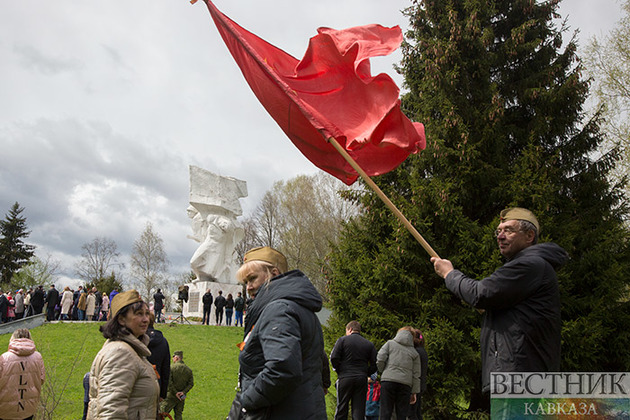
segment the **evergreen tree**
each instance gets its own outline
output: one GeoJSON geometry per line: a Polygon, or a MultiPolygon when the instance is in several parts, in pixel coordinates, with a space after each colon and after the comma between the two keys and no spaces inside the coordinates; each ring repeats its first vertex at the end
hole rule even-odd
{"type": "Polygon", "coordinates": [[[89,290],[95,286],[100,294],[104,292],[108,295],[115,289],[121,292],[125,290],[123,286],[122,279],[118,278],[115,272],[112,272],[109,276],[105,276],[101,278],[95,279],[85,284],[85,289],[89,290]]]}
{"type": "MultiPolygon", "coordinates": [[[[625,298],[630,277],[626,200],[619,185],[613,185],[606,179],[619,156],[616,149],[602,156],[594,153],[603,140],[598,116],[583,123],[588,84],[580,78],[581,67],[574,38],[563,47],[561,34],[567,30],[554,24],[559,0],[540,3],[530,0],[423,0],[407,10],[411,25],[404,47],[401,69],[408,90],[402,104],[411,119],[425,123],[428,147],[420,155],[410,157],[398,169],[375,180],[440,255],[471,277],[483,279],[503,263],[493,236],[500,210],[512,206],[527,207],[537,214],[542,227],[541,242],[553,241],[567,249],[572,261],[559,271],[562,305],[562,369],[568,371],[625,371],[630,364],[630,354],[623,350],[630,345],[630,306],[625,298]]],[[[366,334],[378,345],[394,335],[397,328],[409,323],[423,330],[429,356],[429,387],[422,400],[429,416],[448,419],[473,417],[481,405],[479,333],[482,316],[450,293],[433,270],[428,255],[376,197],[369,192],[355,197],[365,206],[363,214],[348,224],[342,240],[330,258],[329,289],[333,313],[327,339],[338,336],[349,319],[359,319],[366,334]]]]}
{"type": "Polygon", "coordinates": [[[5,215],[5,219],[0,221],[0,284],[5,285],[9,284],[13,275],[19,271],[33,257],[35,246],[26,244],[22,241],[29,236],[31,232],[27,230],[26,218],[21,215],[24,209],[19,206],[18,202],[15,202],[8,214],[5,215]]]}

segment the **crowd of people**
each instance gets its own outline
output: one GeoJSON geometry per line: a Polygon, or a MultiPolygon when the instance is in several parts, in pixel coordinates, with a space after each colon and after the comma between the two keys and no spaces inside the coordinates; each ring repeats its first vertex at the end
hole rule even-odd
{"type": "Polygon", "coordinates": [[[102,321],[106,320],[111,299],[119,292],[116,288],[108,294],[104,292],[100,293],[95,286],[90,289],[79,286],[75,291],[67,285],[60,294],[53,283],[46,292],[42,285],[33,288],[16,290],[14,295],[11,291],[6,292],[0,291],[0,323],[8,322],[34,315],[42,314],[46,308],[46,317],[47,321],[62,320],[93,321],[102,321]]]}
{"type": "Polygon", "coordinates": [[[362,336],[360,323],[354,320],[346,324],[346,335],[337,340],[330,355],[330,362],[337,375],[337,403],[334,420],[347,419],[350,411],[352,420],[364,419],[369,420],[390,419],[395,411],[397,419],[422,419],[421,396],[426,390],[426,379],[428,371],[428,356],[424,346],[424,339],[420,330],[409,326],[399,329],[394,339],[388,341],[377,351],[373,343],[362,336]]]}
{"type": "Polygon", "coordinates": [[[211,308],[213,303],[215,307],[215,325],[219,326],[223,325],[224,313],[225,315],[225,326],[232,326],[232,321],[234,318],[234,326],[243,326],[243,318],[246,305],[246,301],[242,296],[242,292],[238,292],[235,300],[230,292],[225,298],[223,295],[223,291],[219,290],[217,297],[213,299],[212,291],[208,288],[202,297],[203,312],[202,325],[210,325],[211,319],[211,308]]]}
{"type": "MultiPolygon", "coordinates": [[[[329,356],[325,353],[322,329],[316,314],[322,307],[322,298],[309,279],[299,270],[289,270],[285,256],[269,246],[248,250],[236,275],[249,296],[239,357],[238,390],[227,419],[327,419],[325,397],[330,385],[330,364],[337,374],[337,401],[335,420],[346,420],[350,411],[353,420],[376,419],[422,419],[421,398],[427,388],[428,360],[422,331],[405,325],[377,351],[375,345],[363,336],[361,325],[356,319],[346,325],[345,335],[338,339],[329,356]]],[[[555,270],[567,259],[565,250],[552,243],[537,244],[540,227],[537,218],[527,209],[513,208],[502,212],[496,234],[498,246],[507,262],[486,279],[474,280],[455,269],[450,261],[436,257],[431,258],[436,273],[445,279],[446,287],[465,302],[485,312],[481,331],[482,379],[483,391],[487,393],[490,371],[509,372],[541,372],[559,370],[560,332],[558,285],[555,270]]],[[[86,381],[85,419],[135,418],[156,419],[159,413],[174,410],[176,420],[181,419],[186,395],[194,385],[192,370],[183,363],[183,351],[174,352],[170,366],[167,360],[170,355],[168,343],[161,333],[153,329],[154,314],[135,289],[96,300],[97,290],[72,292],[67,287],[60,296],[53,285],[44,296],[40,287],[23,295],[24,311],[40,311],[47,302],[51,319],[66,319],[71,314],[79,319],[103,319],[103,312],[110,312],[100,329],[106,341],[94,360],[86,381]]],[[[43,365],[27,330],[17,330],[0,362],[0,418],[4,418],[7,403],[15,410],[15,388],[24,383],[14,375],[23,375],[16,366],[28,358],[30,391],[22,394],[34,399],[44,380],[43,365]]],[[[217,326],[223,322],[223,308],[229,326],[234,310],[237,322],[242,322],[243,298],[223,297],[221,291],[216,299],[204,296],[204,324],[210,322],[206,302],[215,304],[217,326]]],[[[31,411],[31,401],[18,402],[26,419],[31,411]]],[[[16,296],[3,296],[6,301],[12,300],[15,316],[16,296]]]]}

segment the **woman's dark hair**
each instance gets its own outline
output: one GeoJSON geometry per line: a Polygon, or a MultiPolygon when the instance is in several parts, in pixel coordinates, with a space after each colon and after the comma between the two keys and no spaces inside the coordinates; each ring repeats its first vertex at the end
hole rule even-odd
{"type": "Polygon", "coordinates": [[[424,338],[421,331],[418,329],[414,329],[412,333],[413,335],[414,347],[424,347],[424,338]]]}
{"type": "Polygon", "coordinates": [[[120,338],[121,336],[131,334],[129,330],[118,322],[118,319],[125,316],[130,311],[134,312],[139,310],[143,307],[148,305],[142,301],[130,304],[122,308],[116,315],[111,318],[104,324],[100,326],[99,330],[103,334],[104,338],[109,339],[115,340],[120,338]]]}

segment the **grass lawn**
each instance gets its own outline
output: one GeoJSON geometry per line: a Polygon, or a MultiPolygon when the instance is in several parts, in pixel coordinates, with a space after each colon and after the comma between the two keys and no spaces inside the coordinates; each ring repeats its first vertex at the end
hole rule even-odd
{"type": "MultiPolygon", "coordinates": [[[[176,324],[159,324],[156,329],[161,330],[169,343],[171,354],[176,350],[183,350],[185,363],[193,370],[195,385],[186,399],[184,418],[195,420],[225,420],[234,396],[237,379],[239,349],[234,345],[242,340],[243,328],[176,324]]],[[[46,408],[38,413],[37,419],[63,419],[80,420],[83,412],[83,389],[82,380],[85,373],[89,371],[92,361],[105,341],[98,329],[99,323],[67,323],[46,324],[30,331],[38,350],[42,354],[46,367],[46,382],[43,387],[41,401],[46,408]]],[[[330,392],[326,397],[328,418],[333,418],[336,400],[334,386],[330,386],[330,392]]],[[[0,335],[0,349],[3,353],[8,347],[10,334],[0,335]]],[[[335,373],[331,372],[333,384],[336,379],[335,373]]]]}

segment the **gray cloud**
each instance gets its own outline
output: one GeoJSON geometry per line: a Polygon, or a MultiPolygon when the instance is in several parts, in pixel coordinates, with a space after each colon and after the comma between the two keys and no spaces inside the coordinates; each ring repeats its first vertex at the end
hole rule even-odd
{"type": "MultiPolygon", "coordinates": [[[[121,260],[127,264],[131,246],[149,220],[164,240],[174,273],[185,271],[197,244],[185,236],[191,232],[186,212],[188,201],[188,164],[193,164],[222,175],[237,177],[248,182],[249,196],[241,202],[247,216],[274,182],[317,171],[296,149],[257,102],[219,36],[202,1],[191,7],[186,1],[158,0],[149,3],[112,0],[105,2],[60,0],[38,3],[36,13],[29,2],[6,2],[0,15],[0,92],[0,218],[16,200],[24,207],[31,234],[30,241],[38,246],[38,255],[50,254],[62,260],[70,277],[83,244],[100,235],[115,239],[123,255],[121,260]]],[[[300,59],[318,26],[341,28],[372,23],[407,26],[407,19],[399,12],[411,4],[409,0],[323,0],[313,3],[279,0],[271,4],[254,0],[216,1],[218,7],[242,26],[300,59]]],[[[569,25],[585,34],[599,34],[619,16],[616,1],[568,0],[562,3],[561,14],[570,16],[569,25]]],[[[401,84],[391,65],[400,59],[399,53],[372,61],[373,73],[386,72],[401,84]]]]}
{"type": "Polygon", "coordinates": [[[74,59],[59,57],[55,57],[48,55],[36,48],[30,45],[16,45],[13,50],[18,57],[18,61],[24,68],[38,72],[47,75],[54,75],[66,72],[70,72],[80,70],[83,66],[81,63],[74,59]]]}

